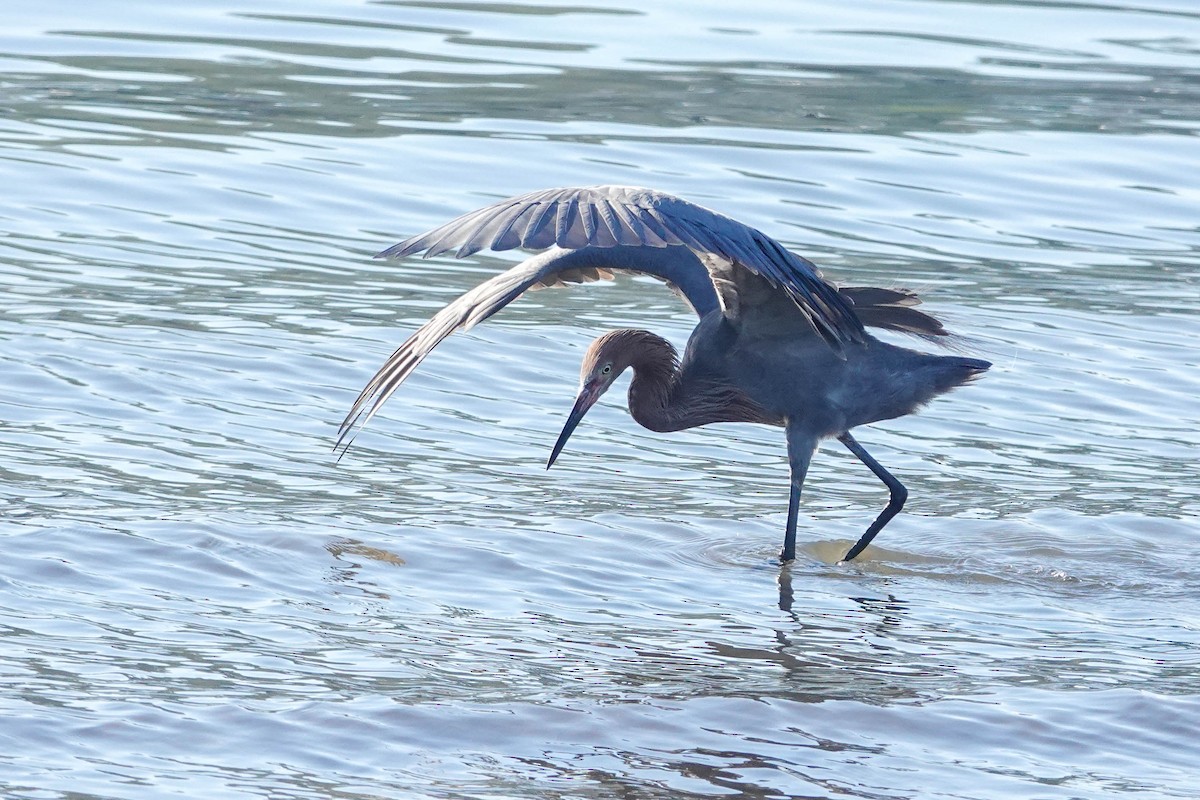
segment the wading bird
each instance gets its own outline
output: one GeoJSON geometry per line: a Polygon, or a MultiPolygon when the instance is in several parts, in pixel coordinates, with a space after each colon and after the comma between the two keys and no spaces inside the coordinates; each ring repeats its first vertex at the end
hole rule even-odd
{"type": "Polygon", "coordinates": [[[940,322],[913,307],[920,302],[909,290],[837,287],[825,280],[815,266],[756,229],[682,199],[653,190],[620,186],[550,189],[503,200],[384,250],[378,257],[402,257],[424,251],[426,259],[453,250],[459,259],[486,248],[497,251],[519,248],[544,251],[473,288],[436,314],[399,347],[362,390],[341,426],[336,449],[348,450],[356,427],[367,422],[436,345],[455,330],[471,328],[533,288],[609,279],[618,271],[654,276],[680,294],[700,318],[681,359],[668,341],[646,330],[622,329],[599,336],[584,353],[579,394],[550,455],[549,469],[584,415],[626,369],[633,369],[627,405],[635,421],[655,432],[675,431],[718,422],[753,422],[784,427],[791,474],[789,508],[781,560],[794,560],[798,505],[806,473],[820,439],[836,437],[890,489],[889,503],[844,558],[853,560],[903,507],[908,491],[849,434],[853,427],[909,414],[933,398],[973,379],[991,366],[985,360],[922,353],[880,341],[864,331],[864,325],[904,332],[934,340],[947,334],[940,322]]]}

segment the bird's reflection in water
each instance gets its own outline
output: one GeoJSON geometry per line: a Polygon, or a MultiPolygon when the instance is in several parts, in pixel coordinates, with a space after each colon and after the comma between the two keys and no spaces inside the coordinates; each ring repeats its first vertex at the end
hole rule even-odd
{"type": "MultiPolygon", "coordinates": [[[[848,598],[859,606],[862,612],[869,614],[874,621],[872,628],[880,636],[902,624],[902,616],[908,609],[908,603],[889,593],[886,597],[858,597],[852,596],[848,598]]],[[[788,614],[798,623],[804,622],[794,610],[795,597],[792,583],[793,579],[792,564],[786,564],[780,568],[778,578],[780,610],[788,614]]]]}
{"type": "Polygon", "coordinates": [[[914,694],[917,686],[894,681],[895,660],[891,655],[899,645],[909,604],[890,593],[880,597],[852,596],[846,598],[856,606],[831,617],[828,610],[806,614],[804,608],[796,609],[792,580],[792,565],[785,565],[779,572],[779,606],[795,624],[775,630],[778,658],[791,667],[793,678],[799,685],[823,687],[817,692],[836,693],[843,685],[847,668],[854,676],[854,693],[877,693],[891,699],[914,694]]]}
{"type": "Polygon", "coordinates": [[[709,642],[710,651],[725,661],[736,661],[736,666],[725,667],[744,676],[738,690],[745,693],[783,697],[793,701],[819,703],[834,699],[852,699],[886,703],[917,697],[931,690],[940,678],[933,676],[933,683],[919,675],[914,676],[905,638],[920,635],[920,631],[906,631],[908,604],[894,595],[833,597],[817,592],[802,592],[798,601],[793,594],[791,569],[785,568],[779,572],[780,606],[787,616],[760,637],[750,637],[750,643],[727,640],[709,642]]]}

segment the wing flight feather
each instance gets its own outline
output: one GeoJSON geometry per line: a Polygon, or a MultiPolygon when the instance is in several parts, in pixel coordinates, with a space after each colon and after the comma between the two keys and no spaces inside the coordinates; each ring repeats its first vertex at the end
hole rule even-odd
{"type": "Polygon", "coordinates": [[[485,320],[529,290],[614,278],[615,272],[651,275],[662,280],[679,292],[700,316],[719,308],[716,293],[704,267],[692,252],[684,248],[649,248],[633,246],[618,246],[610,248],[587,248],[572,250],[552,247],[483,282],[450,303],[412,334],[386,361],[357,397],[340,428],[336,448],[344,453],[352,443],[354,430],[363,426],[431,351],[450,334],[458,330],[467,330],[485,320]]]}

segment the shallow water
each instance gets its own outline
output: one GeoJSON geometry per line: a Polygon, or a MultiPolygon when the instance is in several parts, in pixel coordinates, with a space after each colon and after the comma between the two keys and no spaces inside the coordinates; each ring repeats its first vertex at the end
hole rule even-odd
{"type": "Polygon", "coordinates": [[[962,798],[1192,797],[1200,754],[1200,496],[1198,155],[1200,19],[1190,3],[811,3],[801,12],[770,2],[637,4],[606,0],[585,5],[460,3],[86,4],[65,15],[33,2],[13,4],[0,37],[1,394],[0,399],[0,792],[7,797],[763,797],[962,798]],[[846,283],[913,286],[964,340],[962,351],[996,362],[986,378],[909,418],[859,430],[859,440],[910,487],[910,505],[854,565],[835,563],[886,500],[882,486],[836,442],[819,453],[806,488],[797,562],[777,566],[788,482],[779,431],[733,424],[663,436],[638,428],[615,391],[588,418],[553,471],[542,465],[573,398],[582,349],[604,329],[637,324],[684,343],[694,319],[652,280],[534,294],[434,353],[338,463],[330,452],[337,425],[363,383],[405,335],[443,304],[512,261],[511,255],[378,263],[370,253],[489,201],[539,187],[595,183],[649,184],[760,226],[846,283]]]}

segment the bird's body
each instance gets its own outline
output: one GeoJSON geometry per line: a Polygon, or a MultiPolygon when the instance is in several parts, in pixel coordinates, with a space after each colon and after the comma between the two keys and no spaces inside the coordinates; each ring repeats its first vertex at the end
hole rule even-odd
{"type": "Polygon", "coordinates": [[[891,489],[890,504],[845,557],[854,558],[903,505],[907,491],[849,435],[853,427],[909,414],[938,395],[970,380],[991,366],[986,361],[956,356],[932,355],[886,343],[865,332],[863,324],[934,338],[946,334],[939,321],[913,308],[919,301],[906,290],[834,287],[810,264],[753,228],[669,195],[625,186],[537,192],[489,206],[381,253],[397,257],[426,249],[426,257],[457,247],[459,257],[483,248],[550,248],[466,293],[437,314],[396,351],[364,389],[343,424],[339,444],[348,448],[355,423],[366,421],[433,348],[450,333],[481,321],[531,288],[607,278],[620,271],[655,275],[680,293],[701,318],[681,356],[663,338],[644,330],[622,329],[597,338],[584,357],[579,396],[549,460],[552,465],[583,415],[624,370],[633,369],[628,406],[635,421],[652,431],[668,432],[719,422],[749,422],[782,426],[786,430],[793,485],[782,559],[792,560],[800,492],[811,457],[822,438],[837,437],[891,489]]]}

